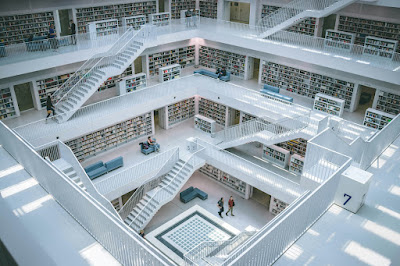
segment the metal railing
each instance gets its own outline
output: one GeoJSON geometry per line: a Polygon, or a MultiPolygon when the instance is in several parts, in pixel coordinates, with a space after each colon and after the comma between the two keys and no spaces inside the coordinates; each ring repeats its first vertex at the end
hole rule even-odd
{"type": "Polygon", "coordinates": [[[165,162],[163,166],[161,166],[156,174],[152,178],[147,180],[140,185],[131,196],[128,200],[123,206],[119,212],[120,217],[125,221],[126,218],[147,192],[157,187],[161,182],[164,177],[164,172],[171,170],[176,163],[179,159],[179,148],[175,148],[173,153],[168,153],[169,157],[165,162]]]}
{"type": "Polygon", "coordinates": [[[178,148],[174,148],[158,154],[157,155],[137,164],[129,167],[121,171],[107,177],[98,182],[94,183],[98,191],[109,199],[112,200],[137,188],[142,185],[154,176],[154,173],[164,166],[171,156],[178,152],[178,148]]]}
{"type": "MultiPolygon", "coordinates": [[[[205,161],[196,156],[198,154],[204,150],[204,147],[195,142],[197,146],[196,150],[184,164],[171,179],[166,186],[156,188],[151,198],[137,215],[133,219],[128,226],[131,226],[135,222],[140,219],[139,217],[150,204],[156,203],[158,209],[174,197],[167,191],[169,190],[179,192],[173,185],[174,181],[178,180],[178,176],[182,173],[185,167],[192,167],[193,170],[197,165],[205,161]]],[[[191,176],[187,173],[184,174],[188,178],[191,176]]],[[[177,184],[181,183],[180,181],[176,182],[177,184]]],[[[184,180],[182,183],[184,184],[184,180]]],[[[143,220],[140,221],[144,222],[143,220]]]]}
{"type": "Polygon", "coordinates": [[[60,152],[58,143],[56,140],[55,142],[51,142],[40,146],[39,147],[35,147],[35,151],[43,158],[48,158],[51,162],[61,158],[60,156],[60,152]]]}
{"type": "Polygon", "coordinates": [[[185,265],[201,265],[201,260],[206,260],[207,257],[214,257],[218,256],[222,260],[225,258],[237,248],[245,242],[245,241],[256,233],[255,231],[250,232],[248,231],[244,231],[229,240],[221,241],[205,241],[192,248],[191,250],[184,254],[185,265]]]}
{"type": "Polygon", "coordinates": [[[122,221],[114,218],[102,208],[100,203],[91,196],[74,185],[72,180],[59,173],[55,167],[38,155],[30,145],[22,140],[0,121],[0,145],[33,176],[46,191],[51,194],[56,201],[98,242],[117,260],[124,265],[173,265],[164,255],[146,242],[138,235],[126,228],[122,221]]]}

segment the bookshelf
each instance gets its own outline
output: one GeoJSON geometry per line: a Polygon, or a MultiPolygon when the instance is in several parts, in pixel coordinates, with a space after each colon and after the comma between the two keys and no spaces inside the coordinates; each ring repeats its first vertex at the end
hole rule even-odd
{"type": "Polygon", "coordinates": [[[49,93],[51,94],[59,88],[70,76],[74,74],[75,73],[69,73],[61,75],[60,75],[39,80],[38,80],[34,83],[37,91],[38,91],[38,94],[40,102],[40,109],[46,107],[47,96],[49,93]]]}
{"type": "Polygon", "coordinates": [[[50,24],[54,24],[54,14],[53,11],[34,13],[17,15],[1,16],[0,19],[0,44],[5,45],[14,44],[24,42],[24,39],[28,39],[30,35],[39,36],[47,36],[49,31],[50,24]]]}
{"type": "Polygon", "coordinates": [[[241,123],[251,120],[255,119],[256,117],[252,115],[242,112],[240,122],[241,123]]]}
{"type": "Polygon", "coordinates": [[[138,138],[147,136],[153,134],[153,114],[151,112],[124,121],[101,129],[81,136],[65,142],[66,145],[70,147],[79,161],[81,162],[88,158],[138,138]]]}
{"type": "Polygon", "coordinates": [[[287,167],[290,155],[290,152],[286,150],[275,145],[271,145],[267,146],[263,145],[263,153],[262,158],[264,158],[282,167],[282,168],[286,168],[287,167]]]}
{"type": "Polygon", "coordinates": [[[273,215],[276,215],[283,211],[289,204],[286,203],[272,196],[271,195],[269,210],[273,215]]]}
{"type": "MultiPolygon", "coordinates": [[[[386,39],[398,41],[400,40],[400,23],[394,23],[362,18],[353,17],[342,15],[338,15],[336,23],[336,29],[340,31],[350,32],[355,34],[355,44],[364,45],[367,36],[372,36],[374,37],[386,39]]],[[[400,52],[399,46],[397,48],[397,52],[400,52]]]]}
{"type": "Polygon", "coordinates": [[[195,116],[195,98],[193,97],[188,99],[172,104],[167,107],[168,117],[168,125],[170,126],[175,125],[192,117],[195,116]]]}
{"type": "Polygon", "coordinates": [[[363,54],[365,54],[371,56],[380,57],[390,59],[392,59],[396,50],[398,45],[398,41],[396,41],[385,39],[369,36],[365,37],[365,42],[363,50],[363,54]]]}
{"type": "Polygon", "coordinates": [[[175,79],[179,78],[181,74],[181,66],[178,64],[174,64],[172,65],[159,68],[159,81],[160,83],[175,79]]]}
{"type": "Polygon", "coordinates": [[[118,32],[118,20],[116,19],[108,19],[110,20],[105,20],[88,23],[87,28],[87,32],[91,33],[90,38],[95,38],[108,35],[117,34],[118,32]]]}
{"type": "Polygon", "coordinates": [[[380,111],[376,110],[372,108],[368,108],[366,111],[363,124],[366,126],[376,129],[380,130],[384,128],[393,118],[394,120],[395,115],[390,114],[380,111]]]}
{"type": "Polygon", "coordinates": [[[152,76],[159,74],[159,68],[167,66],[174,64],[180,64],[181,68],[185,68],[185,67],[194,65],[195,61],[195,45],[189,46],[168,50],[148,55],[149,75],[152,76]]]}
{"type": "Polygon", "coordinates": [[[297,154],[293,154],[290,159],[289,170],[289,171],[297,174],[301,174],[303,170],[304,162],[305,158],[304,157],[297,154]]]}
{"type": "Polygon", "coordinates": [[[327,30],[325,36],[324,44],[325,46],[326,47],[344,50],[351,51],[352,48],[354,43],[355,38],[355,34],[333,30],[327,30]]]}
{"type": "Polygon", "coordinates": [[[171,0],[170,3],[171,19],[180,19],[181,17],[181,11],[184,10],[188,10],[188,9],[192,10],[196,8],[196,0],[171,0]]]}
{"type": "Polygon", "coordinates": [[[146,75],[145,73],[139,73],[139,74],[128,76],[122,79],[121,81],[117,83],[117,86],[119,91],[119,95],[123,95],[127,93],[141,89],[147,86],[146,75]]]}
{"type": "Polygon", "coordinates": [[[218,0],[199,0],[199,2],[200,16],[215,19],[217,19],[217,13],[218,0]]]}
{"type": "Polygon", "coordinates": [[[77,33],[86,33],[86,25],[91,22],[104,20],[111,19],[118,19],[122,26],[122,18],[143,15],[148,15],[157,12],[157,1],[142,1],[138,2],[134,1],[136,2],[123,4],[113,5],[109,5],[90,7],[78,8],[73,10],[74,14],[76,18],[77,26],[77,33]]]}
{"type": "Polygon", "coordinates": [[[225,67],[227,71],[228,71],[233,75],[238,77],[244,79],[245,73],[245,66],[246,56],[227,51],[222,50],[206,46],[200,46],[199,53],[199,64],[206,67],[214,69],[225,67]]]}
{"type": "Polygon", "coordinates": [[[387,113],[396,115],[400,113],[400,95],[382,91],[379,91],[377,94],[378,100],[377,98],[375,109],[387,113]]]}
{"type": "Polygon", "coordinates": [[[222,184],[230,190],[236,193],[247,200],[249,197],[250,186],[246,183],[237,178],[234,177],[209,164],[205,164],[204,166],[199,169],[199,171],[213,180],[219,183],[220,184],[222,184]]]}
{"type": "Polygon", "coordinates": [[[170,13],[168,12],[165,12],[161,13],[149,14],[149,23],[156,26],[165,26],[169,25],[170,21],[170,13]]]}
{"type": "Polygon", "coordinates": [[[329,96],[321,93],[317,93],[315,96],[314,104],[312,109],[316,110],[336,116],[342,117],[344,108],[345,102],[344,100],[329,96]]]}
{"type": "Polygon", "coordinates": [[[274,63],[269,61],[262,61],[262,71],[260,81],[262,84],[266,84],[290,91],[307,97],[314,98],[317,93],[321,93],[341,99],[345,101],[345,109],[350,110],[352,106],[353,91],[355,90],[355,83],[342,80],[296,68],[281,64],[274,63]]]}
{"type": "MultiPolygon", "coordinates": [[[[315,17],[308,17],[298,22],[285,30],[290,32],[294,32],[308,35],[312,36],[316,36],[317,32],[318,32],[317,29],[318,25],[317,20],[315,17]]],[[[262,7],[261,14],[261,18],[263,18],[270,15],[279,9],[281,7],[268,5],[263,5],[262,7]]]]}
{"type": "Polygon", "coordinates": [[[146,24],[146,15],[138,15],[140,16],[124,17],[122,19],[122,26],[126,28],[131,27],[132,27],[136,30],[138,30],[142,27],[141,26],[146,24]]]}
{"type": "Polygon", "coordinates": [[[226,106],[204,98],[199,97],[199,102],[199,111],[198,111],[200,115],[204,116],[213,120],[218,124],[224,127],[226,126],[227,108],[226,106]]]}
{"type": "Polygon", "coordinates": [[[214,132],[215,134],[215,127],[216,123],[215,120],[205,117],[201,115],[197,114],[194,119],[194,125],[195,129],[198,129],[207,133],[213,134],[214,132]]]}
{"type": "Polygon", "coordinates": [[[302,138],[298,138],[296,139],[291,140],[284,142],[282,142],[275,145],[279,147],[304,157],[306,153],[307,145],[307,140],[302,138]]]}
{"type": "Polygon", "coordinates": [[[0,120],[2,120],[11,117],[16,116],[16,112],[14,106],[11,90],[10,88],[0,88],[0,120]]]}
{"type": "Polygon", "coordinates": [[[132,67],[131,65],[120,75],[114,76],[107,79],[98,89],[98,91],[102,91],[107,89],[116,87],[116,84],[120,81],[125,77],[132,75],[132,67]]]}

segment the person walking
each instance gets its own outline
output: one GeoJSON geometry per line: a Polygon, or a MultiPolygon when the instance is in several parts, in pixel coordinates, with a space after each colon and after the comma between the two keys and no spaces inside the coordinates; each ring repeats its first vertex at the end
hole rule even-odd
{"type": "Polygon", "coordinates": [[[217,205],[219,209],[219,212],[218,213],[221,218],[223,218],[223,216],[221,214],[224,210],[223,204],[224,206],[224,200],[222,196],[221,198],[218,202],[217,205]]]}
{"type": "Polygon", "coordinates": [[[55,114],[54,106],[53,106],[50,94],[49,94],[47,98],[46,105],[47,113],[46,122],[47,124],[47,120],[51,114],[52,112],[54,118],[55,114]]]}
{"type": "Polygon", "coordinates": [[[71,43],[72,45],[76,45],[76,26],[74,22],[72,21],[74,20],[70,20],[70,25],[71,39],[71,43]]]}
{"type": "Polygon", "coordinates": [[[226,211],[226,215],[227,217],[230,210],[231,212],[231,216],[236,216],[234,215],[233,214],[233,208],[235,205],[235,204],[234,200],[232,196],[230,196],[230,198],[228,202],[228,206],[229,208],[227,212],[226,211]]]}

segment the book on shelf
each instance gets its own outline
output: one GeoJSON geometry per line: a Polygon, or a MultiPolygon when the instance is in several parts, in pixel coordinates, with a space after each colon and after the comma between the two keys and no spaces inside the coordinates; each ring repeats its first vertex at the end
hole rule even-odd
{"type": "Polygon", "coordinates": [[[177,124],[190,118],[195,116],[195,98],[193,97],[188,99],[172,104],[167,107],[168,117],[168,125],[171,126],[177,124]]]}
{"type": "Polygon", "coordinates": [[[355,34],[334,30],[327,30],[325,36],[325,38],[324,43],[325,47],[350,51],[353,47],[354,42],[355,38],[355,34]]]}
{"type": "Polygon", "coordinates": [[[204,98],[199,97],[199,114],[213,120],[218,124],[224,127],[225,127],[226,124],[227,108],[226,106],[204,98]]]}
{"type": "Polygon", "coordinates": [[[272,196],[271,195],[270,202],[269,210],[272,214],[276,215],[283,211],[289,204],[286,203],[272,196]]]}
{"type": "Polygon", "coordinates": [[[16,115],[16,113],[13,100],[12,98],[12,94],[10,88],[1,88],[0,91],[0,120],[1,120],[12,117],[16,115]]]}
{"type": "Polygon", "coordinates": [[[151,76],[159,74],[159,69],[163,67],[169,66],[175,64],[179,64],[183,68],[194,65],[195,57],[195,47],[193,44],[192,46],[188,46],[164,51],[148,55],[149,67],[149,75],[151,76]]]}
{"type": "Polygon", "coordinates": [[[159,68],[159,82],[164,82],[179,78],[181,74],[181,66],[178,64],[174,64],[172,65],[171,65],[159,68]]]}
{"type": "Polygon", "coordinates": [[[368,108],[366,111],[363,124],[366,126],[376,129],[380,130],[382,129],[395,118],[395,115],[376,110],[372,108],[368,108]]]}
{"type": "Polygon", "coordinates": [[[318,92],[315,96],[314,104],[312,109],[316,110],[336,116],[342,117],[343,113],[345,102],[344,100],[340,99],[327,95],[322,94],[318,92]]]}
{"type": "Polygon", "coordinates": [[[199,0],[199,4],[200,14],[201,17],[205,17],[214,19],[218,19],[217,18],[218,0],[199,0]]]}
{"type": "Polygon", "coordinates": [[[396,115],[400,113],[400,95],[388,92],[380,91],[381,92],[377,92],[378,98],[375,108],[377,110],[388,113],[394,115],[396,115]]]}
{"type": "Polygon", "coordinates": [[[276,164],[284,168],[286,168],[288,164],[290,153],[289,151],[275,145],[271,145],[267,146],[263,145],[263,153],[262,158],[264,158],[270,161],[271,162],[276,164]]]}
{"type": "Polygon", "coordinates": [[[290,159],[289,170],[289,171],[297,174],[301,174],[303,170],[304,164],[305,157],[304,159],[304,157],[297,154],[293,154],[290,159]]]}
{"type": "Polygon", "coordinates": [[[194,119],[194,126],[195,128],[205,132],[208,133],[212,134],[215,133],[215,127],[216,121],[201,115],[197,114],[194,119]]]}

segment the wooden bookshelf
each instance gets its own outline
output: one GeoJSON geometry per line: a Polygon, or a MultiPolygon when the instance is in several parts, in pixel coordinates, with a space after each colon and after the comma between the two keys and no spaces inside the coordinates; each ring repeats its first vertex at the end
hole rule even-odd
{"type": "Polygon", "coordinates": [[[90,7],[78,8],[74,10],[77,23],[77,33],[86,33],[86,25],[91,22],[112,19],[118,19],[121,26],[122,24],[122,17],[130,17],[142,15],[148,15],[157,12],[157,1],[140,1],[142,2],[127,3],[125,4],[109,5],[90,7]]]}
{"type": "Polygon", "coordinates": [[[170,13],[168,12],[162,12],[164,13],[160,13],[150,14],[149,17],[149,23],[156,26],[165,26],[169,25],[170,21],[170,13]]]}
{"type": "Polygon", "coordinates": [[[93,38],[116,34],[118,33],[118,20],[116,19],[108,19],[110,20],[105,20],[88,23],[87,28],[87,32],[91,33],[90,37],[93,38]]]}
{"type": "Polygon", "coordinates": [[[195,116],[195,98],[193,97],[188,99],[172,104],[167,107],[168,117],[168,125],[170,126],[175,125],[188,119],[195,116]]]}
{"type": "Polygon", "coordinates": [[[170,3],[171,19],[180,19],[181,17],[181,11],[184,10],[188,10],[188,9],[192,10],[196,8],[196,0],[171,0],[170,3]]]}
{"type": "Polygon", "coordinates": [[[194,65],[195,59],[195,46],[194,45],[168,50],[148,55],[149,67],[149,75],[151,76],[159,74],[159,68],[175,64],[180,64],[181,68],[185,68],[185,67],[194,65]]]}
{"type": "Polygon", "coordinates": [[[126,77],[132,75],[132,67],[131,65],[120,75],[114,76],[107,79],[98,89],[98,91],[102,91],[107,89],[116,87],[116,84],[126,77]]]}
{"type": "Polygon", "coordinates": [[[220,184],[222,184],[230,190],[236,193],[247,200],[249,198],[249,194],[250,186],[246,183],[237,178],[234,177],[209,164],[206,164],[198,170],[200,172],[209,177],[220,184]]]}
{"type": "MultiPolygon", "coordinates": [[[[308,17],[298,22],[285,30],[290,32],[294,32],[308,35],[312,36],[316,36],[317,32],[317,26],[318,28],[317,19],[314,17],[308,17]]],[[[281,8],[277,6],[266,5],[262,6],[261,14],[261,18],[263,18],[270,15],[279,9],[281,8]]]]}
{"type": "Polygon", "coordinates": [[[355,38],[355,34],[354,33],[350,33],[333,30],[327,30],[325,36],[325,38],[324,43],[325,47],[333,48],[342,50],[351,51],[352,48],[354,43],[355,38]]]}
{"type": "Polygon", "coordinates": [[[215,129],[216,121],[206,117],[198,114],[199,115],[195,115],[194,121],[194,125],[195,129],[198,129],[207,133],[213,134],[214,132],[215,134],[215,129]]]}
{"type": "Polygon", "coordinates": [[[377,93],[377,97],[378,97],[375,108],[377,110],[391,114],[396,115],[400,113],[400,95],[382,91],[381,91],[377,93]]]}
{"type": "Polygon", "coordinates": [[[75,73],[68,73],[66,74],[60,75],[39,80],[36,81],[35,84],[36,89],[38,92],[40,103],[40,108],[44,108],[46,107],[47,95],[49,94],[53,94],[67,79],[75,73]]]}
{"type": "Polygon", "coordinates": [[[395,115],[376,110],[372,108],[368,108],[366,111],[363,124],[366,126],[376,129],[380,130],[384,128],[388,123],[394,119],[395,115]]]}
{"type": "Polygon", "coordinates": [[[290,152],[286,150],[275,145],[265,146],[264,144],[263,149],[263,153],[262,158],[264,158],[282,167],[282,168],[286,168],[288,164],[290,155],[290,152]]]}
{"type": "Polygon", "coordinates": [[[10,88],[0,88],[0,120],[1,120],[15,116],[16,116],[16,113],[12,96],[10,88]]]}
{"type": "Polygon", "coordinates": [[[52,10],[47,12],[33,13],[17,15],[1,16],[0,19],[0,44],[4,45],[8,45],[13,44],[24,42],[24,39],[28,39],[30,35],[39,36],[47,36],[49,31],[50,24],[54,24],[54,14],[52,10]]]}
{"type": "Polygon", "coordinates": [[[307,145],[307,140],[302,138],[298,138],[296,139],[291,140],[284,142],[282,142],[275,145],[279,147],[304,157],[306,153],[307,145]]]}
{"type": "Polygon", "coordinates": [[[124,78],[119,82],[118,81],[117,86],[119,91],[119,95],[123,95],[127,93],[141,89],[146,87],[147,86],[146,75],[145,73],[139,73],[139,74],[128,76],[124,78]]]}
{"type": "Polygon", "coordinates": [[[159,81],[160,83],[176,79],[180,77],[181,73],[181,66],[178,64],[175,64],[171,65],[159,68],[159,81]]]}
{"type": "Polygon", "coordinates": [[[271,195],[269,210],[272,214],[277,215],[285,209],[289,204],[286,203],[272,196],[271,195]]]}
{"type": "Polygon", "coordinates": [[[297,154],[293,154],[290,159],[289,170],[289,171],[297,174],[301,174],[303,170],[304,164],[305,157],[304,159],[304,157],[297,154]]]}
{"type": "Polygon", "coordinates": [[[217,19],[217,12],[218,0],[199,0],[199,4],[200,14],[201,17],[206,17],[208,18],[217,19]]]}
{"type": "Polygon", "coordinates": [[[138,15],[140,16],[124,17],[122,19],[122,26],[126,28],[131,27],[132,27],[136,30],[139,30],[141,27],[142,26],[146,24],[146,15],[138,15]]]}
{"type": "Polygon", "coordinates": [[[366,36],[365,41],[364,48],[362,53],[370,56],[392,59],[396,50],[398,45],[398,41],[396,41],[385,39],[370,36],[366,36]]]}
{"type": "MultiPolygon", "coordinates": [[[[355,33],[355,44],[364,45],[367,37],[370,36],[391,40],[400,41],[400,23],[394,23],[382,21],[353,17],[341,15],[337,15],[336,29],[340,31],[355,33]]],[[[396,52],[400,52],[399,46],[397,48],[396,52]]]]}
{"type": "Polygon", "coordinates": [[[226,106],[204,98],[199,97],[199,114],[213,120],[218,124],[224,127],[226,126],[227,108],[226,106]]]}
{"type": "Polygon", "coordinates": [[[214,69],[225,67],[227,71],[228,71],[233,75],[243,79],[245,75],[245,66],[246,56],[235,53],[214,48],[206,46],[200,46],[199,53],[199,64],[206,67],[214,69]]]}
{"type": "Polygon", "coordinates": [[[79,161],[83,161],[86,159],[133,140],[153,134],[153,120],[152,113],[147,113],[127,120],[84,135],[65,142],[66,145],[70,147],[79,161]]]}
{"type": "Polygon", "coordinates": [[[316,110],[336,116],[342,117],[344,108],[345,102],[344,100],[340,99],[327,95],[321,93],[317,93],[315,96],[314,104],[312,109],[316,110]]]}
{"type": "Polygon", "coordinates": [[[288,66],[267,61],[263,61],[262,64],[261,83],[266,84],[290,91],[307,97],[314,98],[317,93],[321,93],[341,99],[346,101],[344,108],[348,110],[351,108],[353,93],[355,89],[355,83],[350,82],[343,80],[337,79],[327,76],[288,66]]]}

